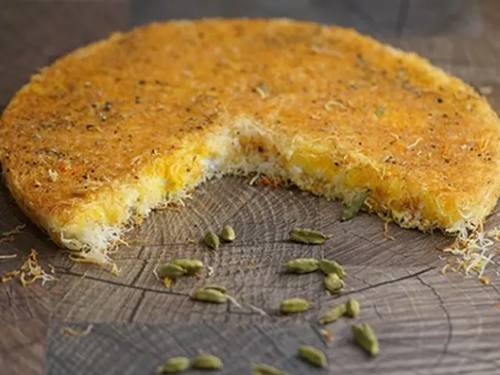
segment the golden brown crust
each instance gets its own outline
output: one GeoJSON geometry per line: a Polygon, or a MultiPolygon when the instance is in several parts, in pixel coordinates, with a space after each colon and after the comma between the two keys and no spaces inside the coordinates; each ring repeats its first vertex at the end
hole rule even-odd
{"type": "Polygon", "coordinates": [[[458,194],[464,195],[464,204],[479,205],[486,189],[497,197],[499,182],[499,130],[497,117],[485,100],[462,82],[432,67],[423,59],[391,48],[346,29],[285,20],[248,20],[238,19],[171,22],[146,26],[125,34],[114,34],[108,39],[77,50],[36,75],[13,99],[5,111],[0,126],[3,171],[8,185],[21,206],[33,219],[45,226],[51,217],[67,215],[72,205],[87,201],[114,182],[132,178],[144,165],[171,152],[189,139],[193,142],[234,118],[244,116],[261,123],[264,128],[277,129],[290,136],[297,135],[363,156],[383,165],[385,174],[402,176],[409,190],[428,189],[435,194],[454,195],[449,204],[456,204],[458,194]]]}

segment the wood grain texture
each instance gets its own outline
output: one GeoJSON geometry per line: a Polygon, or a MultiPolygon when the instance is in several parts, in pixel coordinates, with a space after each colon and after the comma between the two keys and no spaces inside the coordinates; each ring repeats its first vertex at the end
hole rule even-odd
{"type": "MultiPolygon", "coordinates": [[[[389,226],[394,242],[383,237],[381,220],[363,213],[350,222],[340,223],[340,205],[296,190],[250,186],[245,179],[227,178],[202,185],[180,211],[158,211],[126,237],[130,244],[112,255],[122,272],[118,278],[97,267],[73,263],[23,216],[4,186],[0,184],[0,232],[26,222],[25,231],[11,242],[0,243],[0,254],[19,254],[16,259],[0,262],[0,274],[18,267],[33,246],[40,252],[41,264],[56,266],[58,282],[22,288],[16,281],[0,285],[0,373],[19,374],[150,374],[164,359],[176,355],[192,356],[202,349],[221,356],[225,364],[223,374],[249,374],[252,362],[266,362],[295,374],[500,374],[500,311],[499,266],[488,268],[492,285],[484,286],[475,279],[453,274],[442,276],[438,271],[444,263],[440,249],[451,240],[438,233],[431,235],[389,226]],[[331,305],[345,300],[349,294],[360,300],[362,312],[357,320],[371,323],[380,340],[381,354],[378,359],[370,359],[353,344],[348,320],[342,320],[328,327],[335,337],[330,344],[322,338],[316,318],[331,305]],[[340,296],[325,295],[320,274],[290,275],[283,273],[282,264],[291,258],[302,257],[331,257],[344,265],[348,273],[345,292],[340,296]],[[214,270],[208,280],[185,277],[168,290],[154,278],[153,270],[176,257],[199,258],[214,270]],[[189,300],[192,290],[207,283],[225,284],[239,304],[209,305],[189,300]],[[200,240],[206,229],[216,230],[228,223],[237,231],[237,240],[213,253],[190,239],[200,240]],[[289,243],[287,234],[291,226],[313,227],[333,235],[333,239],[318,247],[289,243]],[[330,360],[328,371],[312,370],[296,358],[296,348],[305,343],[324,349],[330,360]],[[280,300],[291,297],[302,297],[313,301],[313,308],[307,313],[283,317],[277,312],[280,300]],[[60,333],[61,327],[85,328],[94,325],[89,335],[78,337],[60,333]]],[[[487,97],[494,107],[500,110],[500,4],[496,1],[444,1],[441,8],[433,1],[431,21],[421,30],[416,20],[423,17],[428,1],[381,1],[378,7],[363,1],[346,2],[313,0],[233,2],[196,3],[192,1],[167,5],[154,1],[46,1],[0,1],[0,68],[6,80],[0,89],[0,103],[4,103],[34,70],[72,48],[122,28],[148,20],[209,15],[285,15],[331,23],[336,17],[363,31],[371,30],[389,43],[419,53],[477,87],[490,86],[494,91],[487,97]],[[11,39],[13,34],[19,35],[15,43],[11,39]]],[[[487,225],[500,225],[500,208],[496,208],[487,225]]]]}
{"type": "Polygon", "coordinates": [[[50,301],[47,291],[37,285],[27,290],[15,282],[0,290],[0,319],[2,323],[0,327],[0,356],[1,372],[8,374],[20,373],[22,367],[22,374],[42,374],[45,361],[46,336],[49,323],[50,307],[50,301]]]}

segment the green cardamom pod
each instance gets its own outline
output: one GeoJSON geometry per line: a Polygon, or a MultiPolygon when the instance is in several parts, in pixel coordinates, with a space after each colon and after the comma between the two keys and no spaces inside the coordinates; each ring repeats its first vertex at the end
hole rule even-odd
{"type": "Polygon", "coordinates": [[[366,324],[354,324],[351,326],[354,336],[355,340],[358,344],[360,346],[371,355],[375,356],[379,354],[379,346],[378,341],[370,325],[366,324]]]}
{"type": "Polygon", "coordinates": [[[235,240],[236,236],[234,229],[230,226],[224,226],[221,231],[220,236],[223,240],[227,242],[231,242],[235,240]]]}
{"type": "Polygon", "coordinates": [[[175,279],[184,275],[187,271],[182,267],[178,265],[174,264],[168,264],[162,268],[161,273],[161,278],[165,278],[167,277],[171,279],[175,279]]]}
{"type": "Polygon", "coordinates": [[[272,366],[265,364],[255,364],[253,368],[253,375],[287,375],[287,373],[272,366]]]}
{"type": "Polygon", "coordinates": [[[383,116],[385,112],[386,107],[383,105],[381,105],[377,107],[375,111],[375,115],[379,118],[383,116]]]}
{"type": "Polygon", "coordinates": [[[220,293],[227,294],[227,290],[226,287],[217,285],[205,285],[207,286],[203,286],[201,289],[207,290],[208,289],[219,291],[220,293]]]}
{"type": "Polygon", "coordinates": [[[217,250],[218,249],[220,245],[220,241],[218,235],[211,231],[207,231],[205,234],[204,239],[204,243],[209,247],[215,250],[217,250]]]}
{"type": "Polygon", "coordinates": [[[285,263],[284,266],[288,272],[302,274],[316,271],[318,268],[318,260],[311,258],[298,258],[285,263]]]}
{"type": "Polygon", "coordinates": [[[360,305],[358,301],[354,298],[353,297],[349,297],[348,301],[346,303],[346,313],[349,317],[354,318],[358,316],[360,311],[360,305]]]}
{"type": "Polygon", "coordinates": [[[199,272],[203,269],[204,265],[200,260],[192,259],[175,259],[172,264],[179,266],[185,269],[187,274],[189,275],[193,275],[199,272]]]}
{"type": "Polygon", "coordinates": [[[320,324],[326,324],[334,322],[344,315],[346,312],[346,305],[342,304],[343,305],[338,305],[334,306],[328,310],[325,314],[321,316],[319,320],[320,324]]]}
{"type": "Polygon", "coordinates": [[[225,293],[221,293],[219,290],[211,289],[201,288],[197,290],[192,294],[191,298],[198,301],[223,304],[222,303],[227,303],[227,297],[225,293]]]}
{"type": "Polygon", "coordinates": [[[299,347],[298,354],[300,358],[317,367],[325,368],[328,365],[326,355],[322,351],[313,347],[313,346],[306,345],[299,347]]]}
{"type": "Polygon", "coordinates": [[[335,272],[327,275],[324,279],[324,285],[327,290],[334,294],[339,294],[342,290],[344,287],[344,283],[335,272]]]}
{"type": "Polygon", "coordinates": [[[321,259],[319,262],[319,269],[324,273],[327,275],[332,273],[336,273],[339,277],[340,279],[344,279],[346,274],[346,273],[343,267],[338,263],[334,261],[326,259],[321,259]]]}
{"type": "Polygon", "coordinates": [[[156,375],[170,374],[183,372],[189,368],[190,362],[188,358],[184,357],[175,357],[170,359],[164,364],[160,366],[156,369],[156,375]]]}
{"type": "Polygon", "coordinates": [[[194,369],[209,370],[218,370],[222,369],[223,365],[222,360],[218,357],[210,354],[204,353],[199,353],[194,359],[191,365],[194,369]]]}
{"type": "Polygon", "coordinates": [[[359,211],[362,207],[368,197],[370,193],[370,190],[362,190],[357,193],[350,201],[343,204],[341,220],[346,221],[354,218],[359,211]]]}
{"type": "Polygon", "coordinates": [[[293,298],[291,299],[287,299],[282,301],[280,305],[280,310],[282,314],[286,314],[302,312],[308,310],[310,307],[310,303],[306,300],[298,298],[293,298]]]}
{"type": "Polygon", "coordinates": [[[331,236],[328,236],[318,231],[309,229],[299,228],[293,228],[289,233],[292,240],[295,242],[307,244],[323,244],[327,240],[331,238],[331,236]]]}

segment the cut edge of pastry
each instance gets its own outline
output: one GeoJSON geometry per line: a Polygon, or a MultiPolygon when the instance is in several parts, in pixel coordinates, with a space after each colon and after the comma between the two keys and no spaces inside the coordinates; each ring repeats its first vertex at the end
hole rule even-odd
{"type": "MultiPolygon", "coordinates": [[[[283,134],[266,132],[257,122],[247,118],[238,118],[229,126],[220,126],[217,132],[210,133],[203,142],[192,142],[188,139],[172,155],[152,160],[140,173],[126,181],[116,181],[108,188],[104,188],[84,202],[69,206],[47,217],[39,217],[37,221],[45,227],[54,241],[71,250],[72,260],[108,265],[115,265],[109,256],[110,251],[121,243],[124,234],[137,223],[149,215],[152,210],[164,207],[171,203],[182,203],[198,185],[212,178],[219,178],[227,174],[246,176],[256,173],[291,182],[302,189],[329,199],[338,199],[347,203],[356,196],[359,191],[376,187],[384,174],[384,163],[379,163],[361,154],[339,149],[326,151],[317,143],[306,140],[299,136],[287,137],[283,134]],[[345,165],[335,166],[337,162],[345,165]]],[[[439,197],[429,193],[424,199],[433,199],[416,210],[395,209],[411,203],[403,190],[399,198],[392,196],[390,206],[385,205],[383,199],[370,196],[365,203],[364,209],[375,212],[386,220],[391,220],[406,228],[416,228],[427,231],[437,228],[466,238],[470,231],[478,227],[496,203],[495,185],[491,185],[478,197],[461,197],[464,205],[458,205],[456,211],[445,214],[439,197]]],[[[456,195],[447,199],[461,199],[456,195]]]]}

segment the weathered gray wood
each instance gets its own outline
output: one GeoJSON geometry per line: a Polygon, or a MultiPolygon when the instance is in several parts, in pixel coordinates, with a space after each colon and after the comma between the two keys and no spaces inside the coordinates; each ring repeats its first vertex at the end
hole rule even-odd
{"type": "MultiPolygon", "coordinates": [[[[310,370],[294,357],[297,346],[306,342],[324,348],[331,360],[328,374],[492,374],[500,372],[500,307],[498,265],[488,268],[492,286],[455,274],[443,276],[438,271],[443,264],[441,248],[452,240],[439,233],[429,235],[389,225],[394,241],[384,238],[380,219],[363,213],[352,221],[341,224],[339,204],[292,189],[249,186],[244,179],[228,178],[203,184],[179,212],[167,210],[156,212],[126,238],[131,244],[112,255],[122,272],[118,278],[97,267],[72,263],[21,213],[4,187],[0,184],[0,231],[8,230],[24,222],[28,227],[10,243],[0,243],[0,254],[18,253],[17,259],[0,262],[0,275],[19,266],[32,247],[39,250],[42,264],[56,266],[58,282],[22,288],[16,281],[0,285],[0,371],[9,373],[90,374],[114,373],[127,374],[149,373],[164,359],[177,354],[193,355],[201,348],[224,358],[226,374],[248,374],[251,362],[265,362],[287,370],[291,374],[328,373],[310,370]],[[320,335],[316,317],[333,303],[345,301],[347,295],[353,295],[361,302],[362,312],[358,320],[370,322],[379,336],[382,350],[379,359],[369,359],[353,344],[347,319],[328,326],[336,339],[328,345],[320,335]],[[284,275],[281,263],[298,256],[335,258],[344,265],[348,273],[345,293],[339,297],[325,295],[320,274],[284,275]],[[182,278],[169,290],[153,277],[154,268],[180,256],[201,259],[214,269],[210,279],[182,278]],[[226,285],[241,306],[230,303],[226,306],[199,304],[188,299],[192,290],[208,282],[226,285]],[[216,229],[230,223],[238,233],[237,241],[211,253],[202,245],[188,240],[199,240],[207,228],[216,229]],[[310,247],[287,242],[287,231],[294,226],[315,227],[333,235],[333,239],[321,246],[310,247]],[[313,309],[303,314],[283,317],[277,311],[280,300],[297,296],[314,301],[313,309]],[[91,323],[95,326],[87,337],[76,337],[59,333],[62,326],[85,328],[91,323]]],[[[394,2],[394,8],[372,12],[377,6],[361,2],[295,1],[288,3],[287,11],[322,21],[330,16],[326,13],[318,18],[324,5],[341,18],[365,31],[373,27],[389,43],[417,52],[476,86],[491,86],[494,92],[487,97],[495,108],[500,109],[500,79],[497,73],[500,53],[500,9],[497,1],[465,2],[443,1],[445,11],[462,7],[480,13],[480,36],[476,35],[478,19],[460,18],[460,25],[470,27],[465,33],[443,23],[442,29],[423,29],[413,28],[418,1],[394,2]],[[365,14],[377,18],[373,24],[365,14]]],[[[128,1],[75,1],[0,3],[0,39],[9,41],[0,52],[0,69],[4,69],[6,82],[0,91],[0,104],[4,103],[36,67],[81,44],[127,25],[128,1]],[[15,31],[22,34],[15,43],[4,36],[15,31]],[[37,19],[36,14],[44,14],[45,20],[37,19]]],[[[134,24],[155,16],[163,18],[172,5],[159,7],[158,2],[135,1],[131,11],[138,12],[134,24]]],[[[206,15],[212,12],[240,12],[237,2],[228,6],[216,1],[213,9],[204,3],[191,10],[206,15]]],[[[266,15],[278,15],[285,3],[255,2],[247,6],[266,15]]],[[[487,225],[500,225],[500,210],[498,206],[487,225]]],[[[185,1],[178,9],[188,12],[185,1]]]]}
{"type": "MultiPolygon", "coordinates": [[[[97,324],[88,337],[75,337],[59,334],[59,328],[68,323],[59,323],[53,327],[49,349],[54,354],[49,357],[48,368],[50,373],[84,373],[80,369],[87,371],[89,362],[93,363],[91,374],[104,372],[132,374],[151,373],[153,368],[167,357],[178,355],[192,356],[200,349],[222,356],[226,365],[225,374],[247,373],[251,363],[266,362],[287,370],[292,374],[313,373],[294,357],[298,345],[311,344],[324,350],[330,358],[329,374],[362,374],[368,372],[378,374],[438,374],[443,373],[466,374],[493,374],[499,370],[497,346],[499,330],[498,312],[491,306],[496,297],[495,291],[483,288],[471,280],[458,288],[455,280],[441,277],[430,269],[395,281],[368,287],[357,295],[362,305],[362,312],[358,320],[370,321],[378,334],[382,350],[379,359],[370,359],[353,344],[349,326],[352,321],[345,319],[328,326],[335,338],[332,342],[324,341],[315,320],[321,307],[305,321],[291,325],[281,321],[235,324],[231,313],[222,312],[203,324],[196,320],[189,324],[97,324]],[[103,353],[112,358],[122,358],[119,362],[104,358],[103,353]],[[464,295],[465,290],[472,294],[464,295]]],[[[335,300],[345,301],[345,297],[330,298],[329,304],[335,300]]],[[[86,323],[73,326],[86,329],[86,323]]]]}
{"type": "MultiPolygon", "coordinates": [[[[207,342],[222,356],[229,355],[227,373],[236,373],[249,365],[242,358],[248,355],[253,362],[276,358],[274,363],[286,365],[293,356],[298,336],[302,342],[318,341],[317,316],[333,303],[345,300],[345,295],[354,295],[363,305],[359,320],[371,322],[381,339],[383,354],[379,360],[369,361],[352,345],[348,322],[340,322],[330,327],[336,339],[328,351],[334,360],[330,373],[362,373],[368,369],[381,374],[414,373],[417,365],[423,373],[470,373],[474,368],[479,373],[491,373],[500,366],[497,348],[500,312],[494,305],[500,298],[494,286],[486,287],[474,279],[465,279],[460,275],[442,276],[435,267],[443,263],[437,259],[441,254],[436,248],[449,240],[440,235],[428,236],[391,226],[389,232],[397,238],[393,242],[382,236],[382,223],[375,217],[363,214],[350,223],[339,223],[338,204],[295,191],[247,186],[242,180],[225,179],[211,182],[202,188],[181,212],[157,212],[133,237],[149,239],[153,244],[132,247],[116,254],[124,274],[117,279],[99,270],[82,279],[83,266],[75,265],[60,271],[61,281],[56,285],[64,294],[54,296],[54,315],[60,323],[85,322],[102,323],[108,339],[125,351],[135,350],[130,343],[144,351],[154,344],[154,356],[145,355],[144,361],[115,363],[113,369],[127,373],[139,373],[147,366],[153,367],[164,358],[178,353],[175,348],[200,348],[199,341],[207,342]],[[282,273],[282,262],[298,256],[325,256],[337,259],[345,265],[348,272],[346,293],[340,297],[325,296],[321,274],[289,275],[282,273]],[[154,267],[178,256],[188,256],[202,259],[214,268],[214,275],[206,281],[183,277],[170,291],[158,283],[151,274],[154,267]],[[235,243],[209,256],[202,245],[186,244],[189,238],[201,238],[207,220],[220,226],[228,222],[234,225],[239,235],[235,243]],[[188,295],[195,288],[209,282],[225,285],[242,306],[206,305],[189,300],[188,295]],[[285,232],[293,225],[315,226],[335,236],[330,243],[313,248],[287,243],[285,232]],[[314,301],[314,308],[303,314],[287,317],[280,316],[277,310],[280,300],[290,297],[301,297],[314,301]],[[240,346],[247,334],[253,341],[268,340],[269,331],[263,325],[272,324],[271,332],[279,337],[275,346],[258,344],[244,351],[240,346]],[[159,331],[175,337],[174,343],[164,348],[159,337],[146,333],[135,333],[136,328],[139,332],[159,331]],[[231,199],[230,190],[238,196],[254,195],[243,208],[238,209],[238,200],[231,199]],[[197,219],[185,220],[196,208],[204,211],[197,219]],[[215,200],[226,208],[213,211],[201,208],[213,206],[215,200]],[[264,310],[269,316],[261,316],[252,306],[264,310]],[[171,228],[167,223],[189,223],[171,228]],[[235,345],[230,354],[225,345],[235,345]],[[216,328],[208,327],[201,323],[216,324],[216,328]],[[217,340],[217,330],[224,330],[217,340]]],[[[83,350],[91,351],[86,358],[101,354],[102,338],[98,332],[92,342],[78,337],[60,341],[59,335],[52,336],[54,350],[64,350],[68,355],[83,350]]],[[[65,361],[58,357],[49,366],[50,372],[61,373],[65,361]]],[[[292,360],[290,373],[302,373],[294,364],[292,360]]],[[[495,286],[500,280],[494,273],[491,280],[495,286]]],[[[72,371],[79,368],[78,363],[70,362],[72,371]]],[[[100,367],[91,367],[98,373],[100,367]]]]}
{"type": "Polygon", "coordinates": [[[46,339],[50,310],[50,300],[47,291],[37,285],[25,290],[17,283],[7,286],[0,289],[0,340],[0,360],[1,368],[0,372],[8,374],[20,373],[22,367],[22,374],[41,374],[45,363],[46,339]]]}

